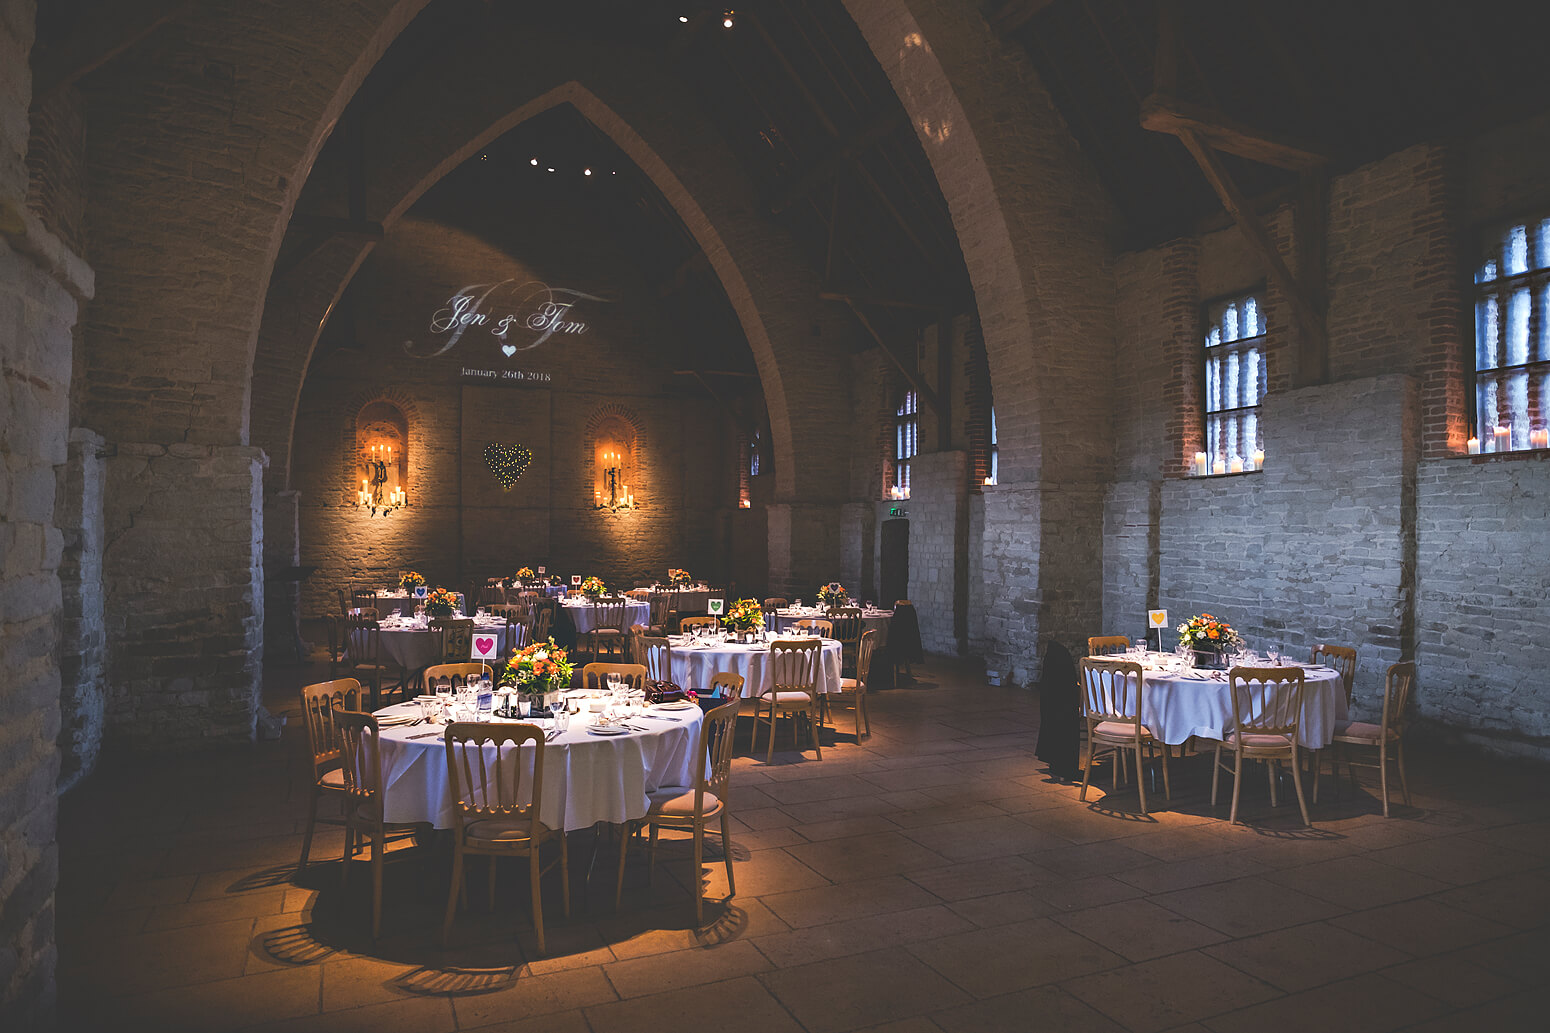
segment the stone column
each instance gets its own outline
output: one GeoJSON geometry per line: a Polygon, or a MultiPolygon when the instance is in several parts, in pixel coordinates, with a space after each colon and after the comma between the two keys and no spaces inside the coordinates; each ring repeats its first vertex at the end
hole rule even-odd
{"type": "Polygon", "coordinates": [[[920,454],[912,462],[912,497],[909,504],[909,599],[914,603],[919,619],[923,647],[928,651],[958,656],[966,649],[968,588],[967,574],[968,500],[968,455],[963,450],[920,454]]]}
{"type": "Polygon", "coordinates": [[[63,607],[60,644],[61,712],[59,789],[63,792],[93,771],[99,754],[105,719],[106,636],[104,619],[102,574],[104,465],[102,437],[83,427],[70,430],[67,463],[58,469],[55,523],[63,537],[60,576],[63,607]]]}
{"type": "Polygon", "coordinates": [[[301,662],[306,657],[294,655],[300,642],[300,582],[280,578],[286,571],[299,565],[299,491],[278,491],[265,497],[263,513],[264,548],[263,561],[270,580],[266,581],[265,639],[269,661],[276,662],[282,658],[301,662]]]}
{"type": "Polygon", "coordinates": [[[251,740],[261,685],[263,605],[262,471],[267,460],[262,450],[246,446],[121,444],[108,464],[104,579],[110,644],[108,732],[138,748],[168,750],[251,740]]]}
{"type": "Polygon", "coordinates": [[[835,579],[840,574],[839,509],[838,505],[784,503],[767,506],[768,536],[769,590],[773,595],[810,600],[819,585],[835,579]]]}

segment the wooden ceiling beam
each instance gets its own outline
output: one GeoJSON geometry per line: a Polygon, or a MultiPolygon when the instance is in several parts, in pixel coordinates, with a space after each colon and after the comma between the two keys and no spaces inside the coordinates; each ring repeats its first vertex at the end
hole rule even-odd
{"type": "Polygon", "coordinates": [[[941,403],[935,391],[919,376],[918,372],[900,358],[887,343],[858,305],[854,301],[846,299],[846,303],[857,320],[876,342],[883,354],[891,361],[922,400],[940,417],[942,413],[941,403]]]}
{"type": "Polygon", "coordinates": [[[36,42],[32,61],[33,103],[40,103],[105,65],[137,44],[162,25],[176,18],[196,5],[194,0],[148,0],[137,3],[118,0],[99,4],[75,23],[73,31],[63,39],[36,42]]]}
{"type": "Polygon", "coordinates": [[[851,304],[859,304],[926,312],[937,314],[948,308],[945,302],[926,297],[906,298],[893,297],[826,286],[819,292],[818,297],[822,300],[851,304]]]}
{"type": "Polygon", "coordinates": [[[1175,135],[1188,131],[1216,150],[1233,154],[1271,166],[1300,172],[1322,167],[1328,163],[1330,157],[1314,145],[1269,133],[1236,121],[1214,109],[1154,92],[1141,103],[1140,122],[1144,129],[1175,135]]]}
{"type": "Polygon", "coordinates": [[[830,150],[790,178],[767,206],[771,214],[780,215],[793,203],[806,196],[819,186],[837,176],[851,161],[877,144],[897,130],[909,125],[909,117],[902,108],[896,106],[879,111],[865,121],[861,127],[849,137],[838,140],[830,150]]]}
{"type": "Polygon", "coordinates": [[[1001,35],[1007,35],[1015,32],[1052,4],[1055,0],[1010,0],[987,15],[987,20],[992,30],[1001,35]]]}

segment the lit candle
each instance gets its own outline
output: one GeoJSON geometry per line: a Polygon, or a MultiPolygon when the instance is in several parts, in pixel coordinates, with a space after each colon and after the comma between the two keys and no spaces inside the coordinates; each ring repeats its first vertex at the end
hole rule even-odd
{"type": "Polygon", "coordinates": [[[1233,455],[1229,462],[1229,472],[1235,474],[1244,472],[1244,465],[1241,456],[1233,455]]]}
{"type": "Polygon", "coordinates": [[[994,484],[994,479],[990,476],[985,477],[983,482],[985,486],[990,486],[994,484]]]}
{"type": "Polygon", "coordinates": [[[1507,451],[1511,449],[1511,425],[1496,426],[1494,433],[1495,437],[1494,450],[1499,452],[1503,451],[1507,451]]]}
{"type": "Polygon", "coordinates": [[[1207,460],[1207,453],[1203,452],[1195,452],[1193,457],[1194,467],[1194,472],[1196,476],[1204,476],[1208,473],[1207,460]]]}
{"type": "Polygon", "coordinates": [[[1227,467],[1225,461],[1219,457],[1213,462],[1212,473],[1219,475],[1227,472],[1227,467]]]}
{"type": "Polygon", "coordinates": [[[1476,455],[1480,454],[1480,443],[1478,437],[1470,437],[1467,442],[1467,453],[1471,455],[1476,455]]]}
{"type": "Polygon", "coordinates": [[[1256,450],[1253,455],[1253,469],[1260,470],[1263,468],[1264,456],[1263,450],[1256,450]]]}
{"type": "Polygon", "coordinates": [[[1529,443],[1531,448],[1545,448],[1550,445],[1550,429],[1542,428],[1530,430],[1529,443]]]}

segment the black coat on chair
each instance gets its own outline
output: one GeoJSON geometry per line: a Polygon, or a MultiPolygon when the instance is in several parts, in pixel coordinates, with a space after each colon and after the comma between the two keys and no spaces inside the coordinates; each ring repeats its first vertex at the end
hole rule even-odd
{"type": "Polygon", "coordinates": [[[1056,778],[1074,781],[1079,775],[1080,687],[1075,663],[1070,652],[1060,643],[1052,641],[1046,648],[1039,681],[1040,701],[1040,722],[1036,755],[1047,764],[1049,773],[1056,778]]]}

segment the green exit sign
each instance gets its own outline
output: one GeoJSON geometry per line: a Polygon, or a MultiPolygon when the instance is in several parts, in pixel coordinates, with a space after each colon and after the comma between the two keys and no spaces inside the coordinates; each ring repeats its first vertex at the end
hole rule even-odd
{"type": "Polygon", "coordinates": [[[902,517],[906,515],[906,513],[903,507],[894,506],[890,508],[890,517],[902,517]]]}

